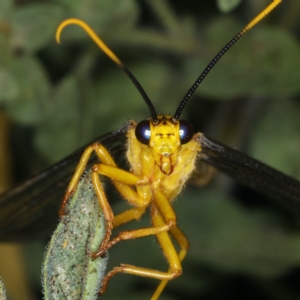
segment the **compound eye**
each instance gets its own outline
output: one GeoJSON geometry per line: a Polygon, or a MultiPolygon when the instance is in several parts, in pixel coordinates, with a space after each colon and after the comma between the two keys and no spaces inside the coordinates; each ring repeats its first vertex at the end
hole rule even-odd
{"type": "Polygon", "coordinates": [[[135,134],[138,141],[143,144],[148,145],[150,140],[151,133],[150,126],[150,121],[148,120],[144,120],[140,122],[139,122],[136,127],[135,130],[135,134]]]}
{"type": "Polygon", "coordinates": [[[184,120],[180,120],[180,125],[179,134],[181,142],[181,144],[185,144],[189,142],[192,138],[194,134],[194,130],[190,122],[184,120]]]}

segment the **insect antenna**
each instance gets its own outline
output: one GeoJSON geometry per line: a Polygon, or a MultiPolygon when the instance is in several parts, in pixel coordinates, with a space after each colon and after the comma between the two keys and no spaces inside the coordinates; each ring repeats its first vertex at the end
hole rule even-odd
{"type": "Polygon", "coordinates": [[[185,106],[188,102],[198,87],[204,79],[209,73],[219,60],[235,43],[251,29],[265,17],[277,6],[279,5],[282,0],[273,0],[273,2],[269,5],[259,14],[253,19],[237,34],[230,40],[212,60],[196,80],[192,86],[188,91],[179,105],[174,115],[174,119],[179,119],[180,116],[185,106]]]}
{"type": "Polygon", "coordinates": [[[130,79],[136,87],[139,92],[147,105],[150,111],[153,121],[156,122],[157,120],[157,114],[152,102],[139,82],[136,78],[120,59],[109,49],[106,45],[96,34],[86,23],[78,19],[72,18],[66,20],[61,23],[57,29],[56,34],[56,39],[57,43],[60,43],[60,36],[62,31],[66,26],[71,24],[75,24],[79,26],[86,31],[86,32],[106,55],[117,64],[130,79]]]}

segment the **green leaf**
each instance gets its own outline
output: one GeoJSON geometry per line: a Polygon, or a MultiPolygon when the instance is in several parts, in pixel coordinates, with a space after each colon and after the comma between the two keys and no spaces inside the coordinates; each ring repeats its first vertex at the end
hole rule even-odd
{"type": "Polygon", "coordinates": [[[187,256],[193,261],[197,261],[221,271],[254,274],[271,278],[285,273],[294,266],[300,264],[300,234],[293,231],[290,231],[281,225],[280,219],[265,211],[251,210],[241,207],[227,195],[212,187],[198,193],[193,192],[190,190],[186,191],[175,206],[184,231],[187,232],[192,246],[187,256]]]}
{"type": "Polygon", "coordinates": [[[18,95],[11,101],[7,103],[7,108],[12,117],[17,121],[24,124],[34,124],[43,119],[47,111],[52,104],[49,102],[50,86],[43,67],[38,60],[28,56],[23,56],[11,62],[10,71],[10,75],[14,78],[15,84],[18,90],[18,95]]]}
{"type": "Polygon", "coordinates": [[[13,5],[13,1],[11,0],[1,0],[0,3],[0,33],[1,31],[1,21],[6,20],[8,20],[8,18],[12,9],[13,5]]]}
{"type": "Polygon", "coordinates": [[[217,3],[218,7],[221,11],[225,13],[229,12],[239,5],[241,2],[241,0],[217,0],[217,3]]]}
{"type": "Polygon", "coordinates": [[[11,23],[13,30],[11,45],[13,49],[17,48],[17,49],[21,48],[27,52],[34,52],[46,46],[50,42],[54,41],[54,36],[56,28],[63,17],[64,13],[62,7],[52,3],[35,3],[23,6],[14,12],[11,23]]]}
{"type": "Polygon", "coordinates": [[[44,295],[46,300],[55,299],[71,299],[94,300],[98,298],[99,285],[103,277],[107,261],[107,257],[102,258],[100,257],[94,260],[87,253],[97,251],[103,240],[105,235],[105,220],[96,195],[91,179],[92,172],[90,170],[79,182],[75,192],[69,200],[66,209],[66,214],[60,222],[52,237],[46,252],[45,259],[43,266],[43,281],[44,295]]]}
{"type": "Polygon", "coordinates": [[[73,151],[78,147],[78,143],[80,132],[80,119],[82,107],[79,102],[83,100],[82,106],[85,101],[81,98],[81,94],[75,77],[70,76],[62,80],[55,90],[51,102],[51,106],[48,110],[47,114],[44,118],[43,122],[40,123],[35,136],[35,144],[40,153],[51,162],[55,162],[73,151]]]}
{"type": "MultiPolygon", "coordinates": [[[[216,99],[227,99],[246,95],[256,97],[279,97],[283,96],[288,97],[299,93],[300,89],[298,74],[298,67],[300,64],[300,50],[299,45],[295,38],[287,32],[276,28],[259,26],[255,28],[224,55],[201,85],[197,92],[216,99]]],[[[195,57],[187,60],[186,65],[187,78],[192,82],[197,78],[208,63],[213,57],[228,41],[232,34],[224,35],[224,27],[226,31],[234,34],[241,28],[228,18],[223,18],[213,22],[206,34],[208,40],[203,42],[210,52],[201,53],[201,57],[195,57]]]]}
{"type": "Polygon", "coordinates": [[[285,99],[280,99],[269,104],[269,106],[264,115],[263,119],[258,120],[252,131],[252,135],[250,143],[251,147],[249,150],[252,156],[279,170],[296,178],[300,179],[300,162],[299,158],[300,148],[300,140],[299,136],[300,130],[300,121],[299,116],[300,106],[298,102],[285,99]]]}
{"type": "Polygon", "coordinates": [[[2,68],[0,68],[0,103],[3,102],[10,101],[14,99],[18,96],[19,92],[18,85],[16,81],[12,75],[6,70],[2,68]]]}

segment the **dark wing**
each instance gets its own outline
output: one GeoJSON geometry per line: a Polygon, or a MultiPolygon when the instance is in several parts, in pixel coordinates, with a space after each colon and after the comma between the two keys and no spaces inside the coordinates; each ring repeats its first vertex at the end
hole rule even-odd
{"type": "Polygon", "coordinates": [[[199,140],[202,151],[201,156],[203,160],[228,174],[243,184],[252,188],[260,192],[273,199],[279,200],[284,206],[290,209],[300,211],[300,182],[266,165],[236,150],[227,147],[211,140],[202,135],[199,140]]]}
{"type": "MultiPolygon", "coordinates": [[[[58,210],[68,184],[73,174],[82,154],[86,147],[86,145],[51,167],[28,180],[22,184],[8,191],[0,196],[0,241],[19,241],[41,237],[49,236],[54,230],[58,221],[58,210]]],[[[119,130],[103,135],[91,143],[98,141],[105,145],[110,151],[115,158],[121,154],[124,158],[124,140],[128,125],[119,130]]],[[[90,164],[94,163],[92,158],[90,164]]]]}

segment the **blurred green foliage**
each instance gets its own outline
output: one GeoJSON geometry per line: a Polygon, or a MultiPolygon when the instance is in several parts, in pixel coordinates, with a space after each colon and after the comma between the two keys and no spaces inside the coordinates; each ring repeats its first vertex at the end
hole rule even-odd
{"type": "Polygon", "coordinates": [[[241,1],[239,0],[217,0],[217,2],[219,9],[223,12],[228,12],[232,10],[237,6],[239,5],[241,1]]]}
{"type": "MultiPolygon", "coordinates": [[[[31,173],[57,161],[80,146],[102,134],[118,128],[129,119],[142,120],[150,115],[140,96],[129,80],[93,43],[80,27],[72,26],[65,29],[61,38],[61,45],[55,44],[54,35],[59,23],[69,17],[80,18],[90,25],[133,72],[150,96],[159,112],[173,114],[179,102],[200,73],[217,52],[261,9],[272,1],[267,0],[237,1],[224,1],[108,0],[72,0],[24,1],[0,0],[0,105],[11,117],[14,125],[13,152],[17,152],[18,172],[31,173]]],[[[298,70],[300,65],[299,24],[300,9],[298,0],[287,0],[258,25],[225,55],[200,87],[184,113],[184,117],[193,121],[195,129],[224,143],[242,150],[268,164],[300,179],[300,109],[299,105],[300,79],[298,70]]],[[[263,200],[260,196],[247,190],[242,193],[242,200],[236,200],[230,192],[236,190],[234,183],[220,175],[213,183],[202,191],[195,188],[188,189],[175,204],[179,217],[179,223],[191,241],[191,249],[183,265],[183,275],[168,285],[162,299],[205,299],[298,299],[300,291],[293,283],[299,278],[300,248],[300,234],[294,223],[277,206],[263,200]]],[[[162,269],[168,269],[157,246],[149,237],[113,247],[110,252],[109,269],[121,262],[162,269]]],[[[123,298],[134,299],[148,298],[157,282],[132,276],[119,275],[112,280],[105,296],[109,299],[123,298]]],[[[142,220],[137,227],[147,226],[142,220]]]]}

